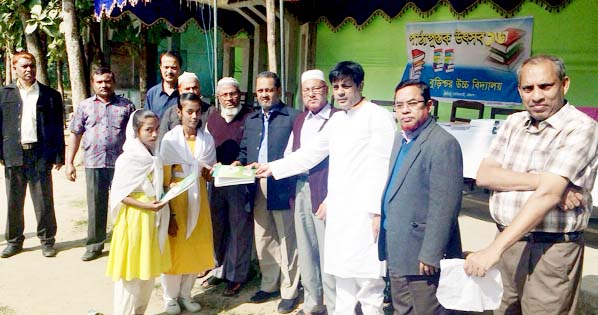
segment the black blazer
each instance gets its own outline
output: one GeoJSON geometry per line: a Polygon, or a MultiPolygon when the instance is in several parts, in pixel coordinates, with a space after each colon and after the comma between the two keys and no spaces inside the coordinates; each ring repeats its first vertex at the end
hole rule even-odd
{"type": "MultiPolygon", "coordinates": [[[[299,114],[298,110],[288,107],[282,103],[273,106],[272,113],[270,117],[268,129],[268,161],[270,162],[283,158],[285,149],[295,120],[299,114]]],[[[258,156],[262,138],[263,128],[263,112],[260,108],[256,112],[249,114],[244,123],[244,130],[243,137],[241,142],[239,155],[237,159],[243,164],[250,164],[258,161],[258,156]]],[[[267,204],[267,210],[286,210],[290,209],[290,199],[292,194],[294,194],[296,186],[295,177],[276,180],[272,177],[268,177],[267,204]]],[[[249,193],[254,195],[253,189],[256,187],[251,187],[249,193]]]]}
{"type": "MultiPolygon", "coordinates": [[[[57,91],[49,87],[38,82],[39,86],[39,97],[37,103],[37,131],[38,145],[36,149],[37,158],[35,168],[41,169],[53,164],[64,164],[65,145],[64,136],[64,109],[61,96],[57,91]]],[[[2,140],[0,143],[0,160],[3,160],[6,167],[23,166],[23,157],[21,143],[21,129],[22,102],[19,91],[15,84],[11,84],[0,89],[0,135],[2,140]]]]}

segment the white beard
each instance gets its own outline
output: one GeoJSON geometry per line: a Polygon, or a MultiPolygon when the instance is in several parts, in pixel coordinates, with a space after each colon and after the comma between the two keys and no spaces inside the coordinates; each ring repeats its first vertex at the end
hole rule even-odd
{"type": "Polygon", "coordinates": [[[239,112],[241,108],[240,104],[239,106],[238,106],[234,108],[222,108],[221,111],[221,117],[224,118],[227,123],[231,122],[239,112]]]}

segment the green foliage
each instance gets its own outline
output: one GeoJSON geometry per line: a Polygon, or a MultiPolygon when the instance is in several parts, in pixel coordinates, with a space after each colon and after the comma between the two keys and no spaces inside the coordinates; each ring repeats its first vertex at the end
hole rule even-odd
{"type": "Polygon", "coordinates": [[[31,18],[27,21],[27,25],[25,29],[25,34],[30,34],[38,30],[45,33],[48,39],[47,46],[47,52],[48,62],[51,63],[64,59],[66,49],[65,48],[65,40],[60,29],[62,20],[60,16],[61,8],[61,0],[49,0],[43,7],[41,3],[33,3],[36,2],[40,2],[37,0],[23,0],[29,2],[31,18]]]}
{"type": "Polygon", "coordinates": [[[18,14],[18,3],[14,1],[0,1],[0,35],[0,45],[3,49],[13,51],[23,48],[23,44],[22,29],[19,15],[18,14]]]}

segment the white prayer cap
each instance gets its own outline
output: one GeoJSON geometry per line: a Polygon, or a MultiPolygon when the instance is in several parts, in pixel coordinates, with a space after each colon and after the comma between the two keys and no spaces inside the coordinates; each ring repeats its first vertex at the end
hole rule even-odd
{"type": "Polygon", "coordinates": [[[178,82],[182,82],[189,79],[193,79],[198,81],[199,83],[199,80],[196,74],[191,72],[183,72],[178,78],[178,82]]]}
{"type": "Polygon", "coordinates": [[[234,78],[230,77],[222,77],[217,83],[217,87],[216,91],[218,92],[222,87],[229,85],[235,86],[238,89],[240,89],[240,85],[238,81],[234,78]]]}
{"type": "Polygon", "coordinates": [[[313,79],[317,79],[326,82],[324,75],[324,74],[321,70],[316,69],[312,70],[304,71],[301,77],[301,83],[303,84],[305,81],[313,79]]]}

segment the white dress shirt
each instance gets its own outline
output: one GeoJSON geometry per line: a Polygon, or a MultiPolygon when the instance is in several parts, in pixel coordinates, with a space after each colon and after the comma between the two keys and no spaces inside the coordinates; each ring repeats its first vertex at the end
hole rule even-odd
{"type": "Polygon", "coordinates": [[[36,109],[39,96],[39,86],[36,80],[29,88],[25,88],[17,79],[17,86],[21,97],[22,103],[21,126],[21,143],[24,144],[37,142],[37,130],[36,109]]]}

